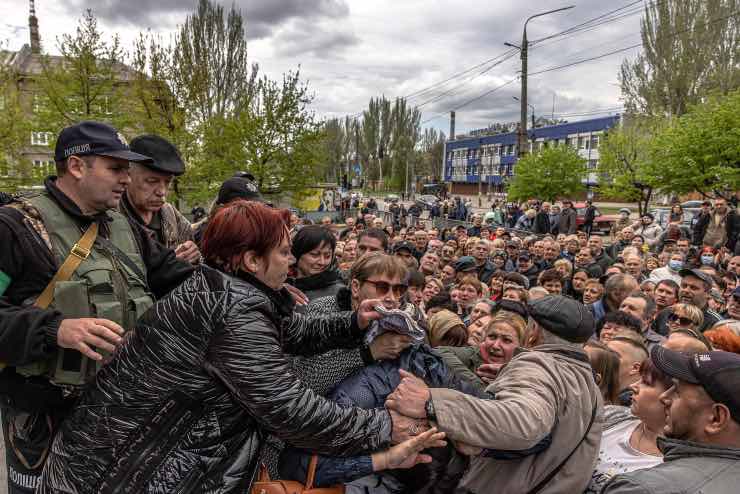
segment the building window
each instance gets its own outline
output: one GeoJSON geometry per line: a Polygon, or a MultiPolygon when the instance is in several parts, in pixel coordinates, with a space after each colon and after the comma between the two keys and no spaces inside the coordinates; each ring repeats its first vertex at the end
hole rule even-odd
{"type": "Polygon", "coordinates": [[[594,150],[599,148],[599,142],[600,140],[598,135],[593,135],[591,136],[590,145],[591,149],[593,149],[594,150]]]}
{"type": "Polygon", "coordinates": [[[38,146],[48,146],[51,139],[51,133],[45,132],[31,132],[31,145],[38,146]]]}
{"type": "Polygon", "coordinates": [[[568,147],[575,148],[577,147],[577,142],[576,138],[572,137],[568,137],[567,139],[566,137],[566,144],[568,147]]]}
{"type": "Polygon", "coordinates": [[[45,177],[53,174],[54,172],[55,164],[53,160],[32,160],[33,170],[33,175],[37,177],[45,177]]]}
{"type": "Polygon", "coordinates": [[[578,148],[582,150],[588,150],[588,144],[589,142],[587,137],[579,137],[578,140],[578,148]]]}

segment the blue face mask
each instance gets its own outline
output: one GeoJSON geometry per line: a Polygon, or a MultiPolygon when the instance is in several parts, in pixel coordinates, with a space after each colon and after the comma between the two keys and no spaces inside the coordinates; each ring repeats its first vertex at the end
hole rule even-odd
{"type": "Polygon", "coordinates": [[[674,260],[669,260],[668,264],[670,269],[674,271],[679,271],[683,266],[683,265],[682,261],[674,260]]]}
{"type": "Polygon", "coordinates": [[[714,257],[710,255],[702,255],[701,258],[701,264],[704,265],[713,265],[714,263],[714,257]]]}

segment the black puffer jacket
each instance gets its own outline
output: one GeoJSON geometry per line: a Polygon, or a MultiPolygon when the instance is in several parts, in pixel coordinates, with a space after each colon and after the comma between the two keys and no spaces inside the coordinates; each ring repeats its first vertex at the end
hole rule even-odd
{"type": "MultiPolygon", "coordinates": [[[[290,283],[303,292],[310,301],[324,297],[336,295],[339,290],[345,286],[341,278],[341,273],[334,264],[322,272],[308,277],[292,279],[290,283]]],[[[304,308],[299,308],[299,312],[303,312],[304,308]]]]}
{"type": "Polygon", "coordinates": [[[291,373],[283,352],[307,355],[356,344],[362,334],[349,312],[308,319],[294,314],[287,291],[275,292],[248,275],[239,280],[207,267],[201,267],[184,283],[145,314],[110,363],[103,368],[58,433],[42,477],[39,493],[84,493],[111,492],[114,486],[122,493],[247,493],[257,468],[264,429],[291,444],[327,454],[352,455],[385,447],[390,442],[391,422],[387,411],[343,408],[316,395],[291,373]]]}

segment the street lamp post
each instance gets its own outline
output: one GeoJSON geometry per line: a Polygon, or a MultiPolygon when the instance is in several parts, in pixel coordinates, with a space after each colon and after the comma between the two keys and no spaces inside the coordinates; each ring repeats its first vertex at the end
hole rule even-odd
{"type": "MultiPolygon", "coordinates": [[[[527,106],[532,110],[531,113],[530,120],[531,118],[531,126],[533,130],[535,127],[535,109],[532,104],[527,103],[527,106]]],[[[513,99],[517,101],[521,101],[519,97],[513,96],[513,99]]]]}
{"type": "Polygon", "coordinates": [[[520,107],[520,123],[518,139],[518,156],[521,157],[526,154],[525,149],[527,138],[527,66],[528,44],[526,28],[529,21],[535,18],[550,14],[567,10],[574,8],[574,6],[568,6],[532,15],[527,18],[524,24],[522,41],[521,46],[517,46],[510,43],[505,43],[505,45],[519,49],[522,66],[520,107]]]}

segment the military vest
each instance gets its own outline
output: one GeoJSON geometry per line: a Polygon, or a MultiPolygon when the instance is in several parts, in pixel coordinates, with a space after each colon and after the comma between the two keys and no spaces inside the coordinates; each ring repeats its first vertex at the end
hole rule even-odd
{"type": "MultiPolygon", "coordinates": [[[[88,257],[82,262],[69,280],[56,284],[52,303],[49,307],[60,311],[65,319],[92,317],[110,320],[120,325],[126,331],[131,330],[140,316],[153,305],[153,298],[149,292],[145,276],[146,270],[139,248],[127,219],[117,211],[108,211],[113,220],[108,224],[110,232],[108,239],[115,249],[98,236],[88,257]]],[[[44,191],[25,196],[22,200],[38,211],[52,248],[52,254],[60,267],[84,232],[73,218],[69,215],[44,191]]],[[[76,350],[57,348],[55,354],[47,361],[16,367],[18,373],[28,376],[47,376],[54,384],[80,386],[91,380],[102,364],[89,359],[76,350]]],[[[98,353],[108,357],[102,349],[96,349],[98,353]]]]}

